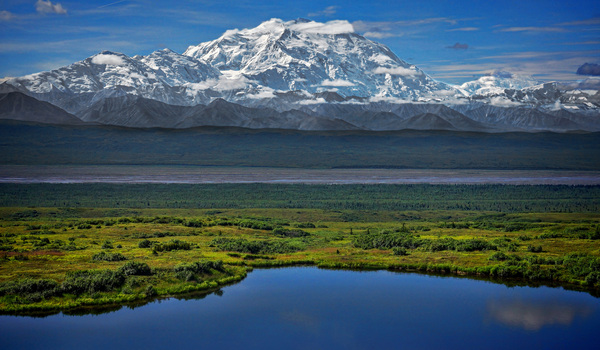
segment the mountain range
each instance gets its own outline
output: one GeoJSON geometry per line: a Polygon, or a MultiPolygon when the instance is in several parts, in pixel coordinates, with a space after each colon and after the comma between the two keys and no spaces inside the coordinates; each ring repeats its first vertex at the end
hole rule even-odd
{"type": "Polygon", "coordinates": [[[146,128],[188,128],[200,126],[230,126],[259,129],[264,128],[307,130],[450,130],[492,132],[521,131],[600,131],[600,90],[562,85],[554,82],[544,83],[531,78],[498,71],[458,86],[437,81],[415,66],[402,60],[387,47],[357,34],[347,20],[322,23],[301,19],[290,21],[271,19],[254,28],[227,31],[218,39],[189,47],[182,55],[166,48],[144,56],[130,56],[106,50],[83,60],[55,70],[9,79],[0,84],[0,119],[13,119],[54,124],[94,124],[146,128]]]}

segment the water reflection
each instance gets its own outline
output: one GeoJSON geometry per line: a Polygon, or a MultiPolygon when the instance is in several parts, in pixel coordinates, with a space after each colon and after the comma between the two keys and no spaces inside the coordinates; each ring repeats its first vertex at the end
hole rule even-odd
{"type": "Polygon", "coordinates": [[[528,331],[537,331],[547,326],[556,325],[570,326],[577,318],[585,318],[591,315],[594,311],[591,307],[578,304],[570,304],[564,301],[541,301],[529,300],[525,301],[521,300],[494,300],[487,303],[487,310],[488,316],[497,322],[513,327],[523,328],[528,331]]]}
{"type": "Polygon", "coordinates": [[[386,271],[359,272],[339,270],[325,270],[314,267],[297,267],[282,269],[255,270],[244,280],[208,294],[183,296],[151,302],[146,305],[127,305],[118,310],[105,309],[94,315],[72,317],[65,314],[43,318],[0,316],[0,347],[8,349],[80,350],[83,343],[88,350],[123,349],[300,349],[458,349],[557,348],[596,349],[599,343],[600,301],[588,294],[556,288],[507,287],[503,285],[462,278],[430,276],[386,271]]]}
{"type": "Polygon", "coordinates": [[[280,313],[280,319],[282,323],[286,323],[292,325],[290,326],[299,327],[305,331],[312,333],[317,333],[319,330],[321,325],[321,321],[319,317],[307,312],[305,312],[298,310],[291,310],[289,311],[285,311],[280,313]]]}

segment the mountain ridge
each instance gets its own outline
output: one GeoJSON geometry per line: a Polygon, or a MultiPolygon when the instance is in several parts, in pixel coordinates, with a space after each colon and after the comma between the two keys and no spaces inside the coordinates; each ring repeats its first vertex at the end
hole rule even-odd
{"type": "Polygon", "coordinates": [[[203,125],[237,126],[259,128],[355,128],[375,130],[404,127],[403,121],[419,114],[427,114],[430,121],[441,117],[435,125],[449,123],[458,129],[487,132],[600,130],[600,91],[568,89],[556,83],[544,83],[529,77],[498,71],[459,86],[452,86],[435,80],[417,67],[402,60],[387,47],[355,33],[351,23],[339,20],[322,23],[301,19],[289,21],[271,19],[254,28],[227,31],[215,40],[190,46],[182,55],[166,48],[143,56],[129,57],[121,53],[105,51],[56,70],[10,79],[0,84],[0,92],[17,91],[54,105],[84,121],[115,125],[141,127],[193,127],[203,125]],[[219,98],[233,105],[223,104],[218,108],[206,109],[219,98]]]}

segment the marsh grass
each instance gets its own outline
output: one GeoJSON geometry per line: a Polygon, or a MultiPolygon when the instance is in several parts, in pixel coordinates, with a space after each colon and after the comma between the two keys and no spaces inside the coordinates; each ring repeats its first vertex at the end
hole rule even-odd
{"type": "Polygon", "coordinates": [[[595,213],[503,213],[471,211],[337,211],[314,209],[224,209],[218,211],[183,209],[141,209],[121,211],[99,208],[77,209],[77,217],[58,215],[60,208],[6,208],[0,208],[0,280],[1,286],[0,307],[2,311],[66,309],[88,305],[112,304],[208,289],[243,278],[247,268],[308,264],[331,268],[366,269],[387,269],[476,276],[571,285],[595,293],[600,289],[600,240],[593,238],[600,222],[600,215],[595,213]],[[362,221],[347,221],[352,216],[360,217],[362,221]],[[79,283],[81,288],[65,288],[79,283]],[[43,289],[37,285],[55,286],[43,289]]]}

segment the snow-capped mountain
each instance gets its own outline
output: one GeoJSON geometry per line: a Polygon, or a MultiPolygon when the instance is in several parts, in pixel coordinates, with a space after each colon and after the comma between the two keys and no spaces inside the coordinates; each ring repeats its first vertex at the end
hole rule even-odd
{"type": "Polygon", "coordinates": [[[448,93],[460,93],[448,85],[434,80],[418,68],[400,59],[386,46],[372,41],[354,32],[352,25],[346,21],[334,21],[326,23],[319,23],[301,19],[285,22],[279,19],[271,19],[255,28],[249,29],[228,31],[216,40],[189,47],[184,54],[207,62],[220,70],[231,78],[251,84],[255,82],[262,86],[281,91],[303,90],[312,93],[327,91],[335,91],[344,96],[375,97],[392,97],[413,100],[438,97],[448,93]]]}
{"type": "MultiPolygon", "coordinates": [[[[55,70],[7,80],[0,85],[0,93],[19,92],[55,105],[87,122],[124,126],[181,128],[206,125],[237,126],[256,128],[297,128],[314,130],[341,129],[391,130],[407,128],[435,128],[489,132],[547,130],[557,131],[578,130],[600,130],[600,92],[588,89],[568,91],[556,83],[542,83],[532,78],[499,71],[458,86],[452,86],[435,80],[415,66],[400,59],[387,47],[358,35],[348,21],[333,21],[322,23],[300,19],[291,21],[272,19],[254,28],[227,31],[218,39],[189,47],[182,55],[166,48],[144,56],[129,57],[121,53],[104,51],[83,60],[55,70]]],[[[3,99],[5,105],[15,99],[3,99]]],[[[8,110],[17,110],[11,105],[6,105],[8,110]]]]}
{"type": "Polygon", "coordinates": [[[541,82],[528,76],[517,75],[504,71],[494,71],[475,80],[467,82],[458,87],[469,95],[495,95],[502,94],[507,89],[519,90],[541,84],[541,82]]]}
{"type": "Polygon", "coordinates": [[[26,91],[35,97],[52,103],[72,113],[77,113],[102,99],[127,95],[135,95],[177,105],[189,105],[211,100],[196,92],[191,97],[188,92],[189,86],[219,78],[222,74],[214,67],[190,57],[181,55],[167,49],[154,52],[147,56],[136,56],[132,58],[118,52],[103,51],[86,59],[55,70],[28,75],[23,77],[10,79],[5,82],[20,91],[26,91]]]}

